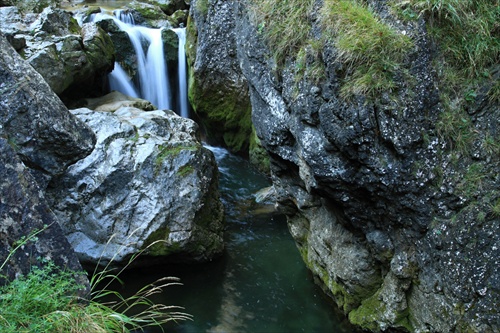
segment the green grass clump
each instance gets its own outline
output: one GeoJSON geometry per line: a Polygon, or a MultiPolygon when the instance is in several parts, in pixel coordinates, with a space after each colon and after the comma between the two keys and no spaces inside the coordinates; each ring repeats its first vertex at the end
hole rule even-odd
{"type": "Polygon", "coordinates": [[[451,150],[454,151],[460,152],[466,155],[469,155],[471,151],[473,143],[476,137],[476,134],[473,129],[473,125],[469,115],[464,110],[460,108],[447,106],[445,102],[446,109],[442,112],[436,125],[439,134],[443,139],[447,141],[451,150]]]}
{"type": "MultiPolygon", "coordinates": [[[[178,311],[178,307],[152,303],[150,297],[163,291],[163,288],[180,283],[177,278],[166,277],[144,287],[130,297],[125,298],[119,293],[108,289],[112,283],[121,282],[118,277],[132,262],[138,256],[134,256],[116,275],[110,267],[110,263],[100,270],[95,270],[90,283],[92,288],[89,301],[78,296],[86,294],[86,287],[78,282],[80,275],[84,272],[74,272],[62,269],[49,260],[38,260],[41,267],[33,266],[30,272],[24,276],[20,276],[6,285],[0,287],[0,333],[32,333],[36,332],[65,333],[128,333],[134,331],[141,331],[150,326],[160,327],[167,322],[181,320],[192,319],[189,315],[178,311]]],[[[37,235],[48,227],[43,229],[21,239],[0,266],[0,276],[4,277],[1,273],[8,263],[13,253],[21,248],[25,243],[38,241],[37,235]]],[[[149,245],[154,246],[157,242],[149,245]]]]}
{"type": "Polygon", "coordinates": [[[405,56],[414,44],[409,37],[400,33],[395,29],[384,22],[369,8],[353,0],[325,0],[321,13],[321,18],[326,37],[334,39],[341,59],[347,64],[349,69],[341,91],[342,95],[346,97],[356,94],[365,94],[372,97],[382,91],[392,90],[395,86],[393,78],[396,73],[402,70],[402,62],[405,56]]]}
{"type": "Polygon", "coordinates": [[[76,282],[74,274],[58,269],[50,262],[42,269],[34,267],[30,273],[13,281],[9,284],[0,288],[0,331],[7,333],[30,332],[66,332],[70,321],[75,320],[84,316],[83,306],[76,297],[70,296],[77,294],[80,287],[76,282]]]}
{"type": "Polygon", "coordinates": [[[476,77],[484,73],[485,68],[499,62],[500,48],[500,5],[498,0],[410,0],[409,3],[422,14],[427,16],[431,34],[439,42],[442,59],[446,61],[447,65],[452,67],[469,77],[476,77]]]}
{"type": "Polygon", "coordinates": [[[255,22],[258,28],[258,32],[264,37],[273,53],[273,57],[278,65],[283,65],[288,56],[295,57],[307,39],[311,28],[310,22],[308,17],[313,8],[314,0],[252,0],[251,5],[255,22]]]}

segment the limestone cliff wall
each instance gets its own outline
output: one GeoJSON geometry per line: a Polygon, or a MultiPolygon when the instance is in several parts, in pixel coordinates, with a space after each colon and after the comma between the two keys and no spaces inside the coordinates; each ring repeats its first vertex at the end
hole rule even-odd
{"type": "MultiPolygon", "coordinates": [[[[322,41],[322,45],[303,57],[287,55],[278,62],[263,33],[271,22],[255,20],[255,1],[211,1],[195,0],[191,7],[214,9],[224,3],[235,23],[227,29],[234,29],[237,56],[241,71],[248,83],[252,108],[252,118],[258,137],[271,158],[272,177],[279,205],[287,215],[290,230],[307,265],[353,323],[372,331],[396,330],[422,332],[494,332],[500,329],[498,314],[500,277],[498,270],[500,253],[499,228],[499,159],[498,148],[500,109],[491,87],[498,86],[498,72],[493,66],[477,84],[469,101],[447,101],[446,87],[440,80],[437,47],[427,32],[428,23],[424,14],[408,21],[400,20],[384,1],[371,1],[372,15],[389,26],[395,34],[407,36],[409,47],[391,81],[390,88],[372,91],[356,90],[346,97],[343,85],[352,70],[333,38],[324,40],[325,29],[319,17],[322,2],[313,2],[306,17],[311,28],[308,38],[322,41]],[[458,146],[462,135],[468,135],[467,149],[458,146]],[[309,75],[317,64],[321,64],[321,75],[309,75]],[[459,122],[445,123],[446,117],[455,117],[459,122]],[[299,68],[305,68],[305,75],[297,76],[299,68]]],[[[211,47],[210,28],[225,21],[196,19],[198,49],[211,47]]],[[[218,68],[223,67],[226,54],[217,56],[218,68]]],[[[209,67],[204,75],[211,78],[209,67]]]]}

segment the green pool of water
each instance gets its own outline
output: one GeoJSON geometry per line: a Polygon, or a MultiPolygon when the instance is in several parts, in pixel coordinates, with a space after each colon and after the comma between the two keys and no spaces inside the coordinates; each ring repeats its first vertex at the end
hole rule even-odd
{"type": "MultiPolygon", "coordinates": [[[[165,304],[183,306],[186,313],[193,315],[193,321],[187,321],[165,327],[165,332],[281,332],[285,333],[296,332],[353,332],[353,328],[348,325],[343,317],[336,313],[333,304],[313,281],[312,277],[306,268],[288,231],[285,218],[254,203],[254,193],[260,189],[270,185],[267,179],[252,169],[247,162],[218,148],[212,148],[218,159],[221,173],[220,185],[227,218],[226,249],[224,255],[210,263],[198,265],[170,265],[133,271],[123,276],[125,283],[124,288],[134,289],[165,276],[175,276],[181,278],[182,286],[170,286],[156,300],[165,304]]],[[[162,332],[152,329],[146,332],[162,332]]]]}

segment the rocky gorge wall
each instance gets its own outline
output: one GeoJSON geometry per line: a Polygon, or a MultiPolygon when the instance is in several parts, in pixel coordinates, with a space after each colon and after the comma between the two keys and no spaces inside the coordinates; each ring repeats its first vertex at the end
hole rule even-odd
{"type": "Polygon", "coordinates": [[[217,68],[234,68],[236,61],[249,87],[253,123],[257,136],[271,159],[271,173],[279,207],[287,214],[289,227],[306,264],[324,288],[355,324],[372,331],[453,332],[497,332],[500,328],[498,313],[500,278],[498,270],[500,253],[499,226],[499,107],[494,88],[498,86],[498,69],[491,65],[468,102],[447,103],[447,87],[443,86],[437,62],[442,61],[437,51],[438,46],[427,32],[429,16],[421,14],[412,20],[403,20],[383,1],[369,1],[375,21],[391,27],[391,33],[409,46],[397,70],[383,69],[377,74],[393,76],[387,88],[370,90],[354,86],[346,97],[345,82],[356,69],[349,65],[335,38],[324,38],[327,32],[322,19],[324,2],[312,0],[304,18],[310,28],[309,37],[314,41],[304,48],[303,57],[286,55],[284,59],[277,59],[266,39],[265,30],[271,27],[272,14],[269,10],[266,19],[259,21],[257,12],[265,2],[194,0],[191,9],[192,26],[196,27],[197,49],[194,73],[200,68],[207,68],[205,82],[226,80],[217,69],[211,71],[210,64],[217,63],[217,68]],[[211,37],[215,27],[223,30],[225,34],[237,39],[211,37]],[[460,149],[460,137],[468,134],[467,149],[460,149]],[[321,75],[312,75],[318,63],[322,65],[321,75]],[[217,48],[216,58],[202,50],[217,48]],[[454,123],[445,122],[447,118],[459,119],[454,123]]]}

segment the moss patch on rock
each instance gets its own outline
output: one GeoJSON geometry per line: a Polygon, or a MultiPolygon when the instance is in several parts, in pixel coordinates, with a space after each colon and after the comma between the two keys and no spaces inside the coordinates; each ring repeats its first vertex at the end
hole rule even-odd
{"type": "Polygon", "coordinates": [[[250,101],[244,98],[241,92],[233,90],[223,85],[218,86],[202,87],[191,71],[189,81],[189,100],[195,112],[200,120],[200,124],[206,132],[209,141],[211,141],[224,144],[227,148],[236,153],[247,153],[250,145],[250,140],[252,133],[251,108],[250,101]]]}

